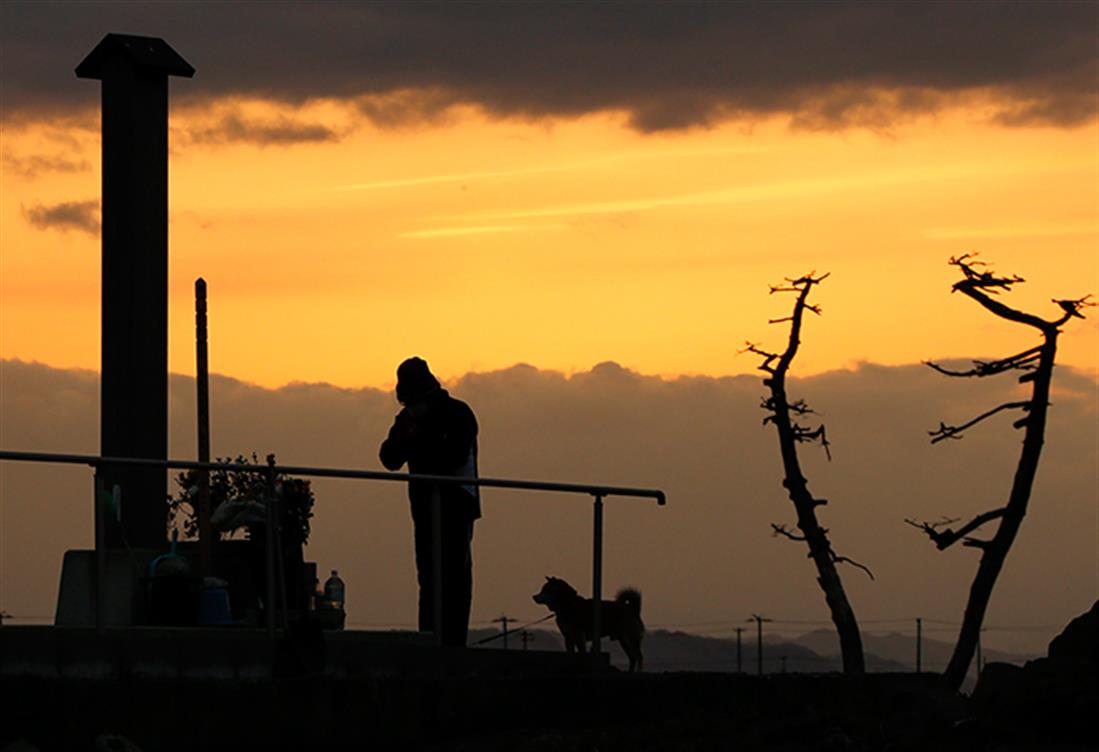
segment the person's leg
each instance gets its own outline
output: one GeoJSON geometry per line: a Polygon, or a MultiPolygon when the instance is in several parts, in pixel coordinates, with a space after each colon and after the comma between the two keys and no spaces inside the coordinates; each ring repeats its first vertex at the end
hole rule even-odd
{"type": "Polygon", "coordinates": [[[473,529],[473,520],[467,520],[461,525],[456,538],[456,544],[460,546],[463,554],[460,562],[456,562],[456,572],[458,576],[455,585],[455,592],[453,598],[455,642],[463,646],[467,643],[472,596],[472,552],[471,548],[473,529]]]}
{"type": "Polygon", "coordinates": [[[422,632],[434,630],[432,596],[433,592],[432,571],[432,545],[431,524],[430,520],[418,520],[414,518],[414,537],[416,572],[419,587],[418,606],[418,629],[422,632]]]}
{"type": "Polygon", "coordinates": [[[444,515],[443,536],[443,644],[450,646],[464,646],[467,640],[472,590],[472,570],[471,547],[472,523],[461,514],[444,515]]]}

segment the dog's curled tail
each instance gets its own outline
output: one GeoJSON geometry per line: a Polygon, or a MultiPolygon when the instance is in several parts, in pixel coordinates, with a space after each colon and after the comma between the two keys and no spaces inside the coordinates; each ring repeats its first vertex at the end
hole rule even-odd
{"type": "Polygon", "coordinates": [[[618,591],[615,597],[615,601],[629,608],[635,617],[640,618],[641,606],[642,599],[640,591],[632,587],[627,587],[618,591]]]}

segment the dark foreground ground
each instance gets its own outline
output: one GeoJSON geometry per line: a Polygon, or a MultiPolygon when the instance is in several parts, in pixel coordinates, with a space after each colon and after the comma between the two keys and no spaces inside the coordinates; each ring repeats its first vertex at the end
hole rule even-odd
{"type": "Polygon", "coordinates": [[[966,750],[1099,750],[1095,719],[1099,706],[1026,701],[1026,707],[988,706],[942,689],[934,675],[875,674],[854,678],[832,675],[653,674],[577,673],[569,675],[493,677],[328,677],[243,680],[0,676],[0,749],[53,750],[138,749],[146,752],[201,749],[508,750],[537,751],[758,750],[799,752],[813,750],[966,750]],[[124,736],[132,747],[106,735],[124,736]]]}
{"type": "Polygon", "coordinates": [[[606,658],[540,651],[468,650],[432,647],[421,634],[323,633],[318,629],[294,628],[273,642],[256,630],[133,628],[110,630],[5,627],[0,630],[0,752],[67,750],[166,752],[217,749],[312,750],[406,750],[614,752],[721,750],[784,752],[998,752],[1099,750],[1099,601],[1050,642],[1047,655],[1018,666],[995,662],[985,666],[971,698],[947,690],[935,674],[875,673],[850,677],[839,674],[621,673],[610,668],[606,658]]]}

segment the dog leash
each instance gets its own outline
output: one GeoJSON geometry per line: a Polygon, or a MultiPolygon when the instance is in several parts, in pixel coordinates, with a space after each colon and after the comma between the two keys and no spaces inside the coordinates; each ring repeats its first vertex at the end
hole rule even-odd
{"type": "Polygon", "coordinates": [[[508,634],[516,632],[520,632],[528,627],[544,622],[555,616],[553,612],[548,615],[535,621],[510,629],[505,632],[502,631],[496,634],[472,643],[474,645],[479,645],[496,640],[508,634]]]}

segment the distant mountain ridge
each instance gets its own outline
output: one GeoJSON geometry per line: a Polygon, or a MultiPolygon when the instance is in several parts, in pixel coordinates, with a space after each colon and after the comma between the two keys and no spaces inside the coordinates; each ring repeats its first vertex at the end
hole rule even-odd
{"type": "MultiPolygon", "coordinates": [[[[862,634],[864,650],[868,656],[873,655],[878,659],[902,664],[909,672],[915,669],[916,648],[914,635],[893,632],[884,635],[862,634]]],[[[952,642],[930,639],[925,636],[922,640],[922,669],[926,671],[942,671],[951,658],[954,647],[952,642]]],[[[839,645],[835,632],[827,629],[818,629],[800,636],[795,641],[821,655],[832,656],[838,661],[839,645]]],[[[1038,656],[991,649],[983,649],[982,662],[994,661],[1020,665],[1038,656]]],[[[870,670],[884,670],[874,668],[870,670]]]]}
{"type": "MultiPolygon", "coordinates": [[[[731,672],[737,670],[736,639],[657,629],[648,632],[643,644],[646,670],[654,672],[701,671],[731,672]]],[[[811,673],[838,672],[843,668],[834,631],[820,628],[792,639],[765,639],[763,643],[763,673],[811,673]]],[[[915,638],[911,635],[892,633],[884,635],[863,634],[863,641],[868,671],[875,672],[911,672],[915,670],[915,638]]],[[[947,663],[953,649],[953,643],[924,638],[922,644],[922,667],[924,671],[940,671],[947,663]]],[[[564,650],[563,642],[557,632],[543,629],[531,629],[528,650],[564,650]]],[[[745,631],[741,647],[741,670],[748,673],[757,672],[756,639],[745,631]]],[[[983,660],[1021,664],[1034,657],[994,650],[985,650],[983,660]]],[[[625,655],[615,642],[604,640],[604,649],[609,650],[613,666],[627,666],[625,655]]],[[[471,630],[469,645],[500,635],[497,629],[471,630]]],[[[523,650],[519,632],[511,632],[508,637],[508,649],[523,650]]],[[[481,646],[492,648],[503,648],[502,637],[495,637],[481,646]]]]}

